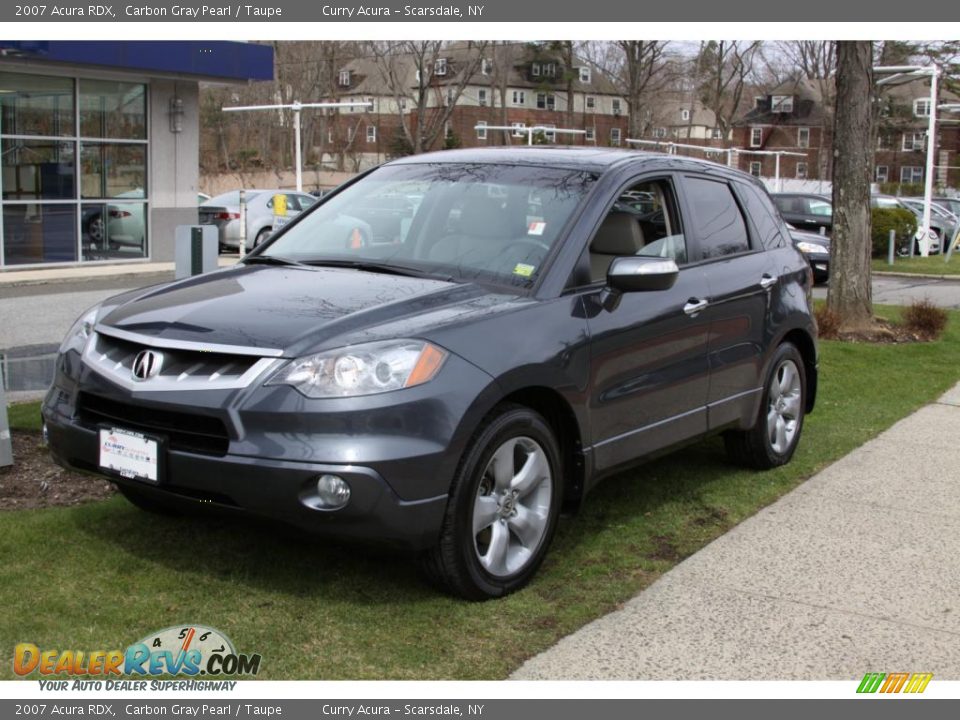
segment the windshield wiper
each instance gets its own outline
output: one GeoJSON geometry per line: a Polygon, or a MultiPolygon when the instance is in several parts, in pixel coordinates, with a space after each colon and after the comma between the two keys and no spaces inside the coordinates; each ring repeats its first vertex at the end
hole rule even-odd
{"type": "Polygon", "coordinates": [[[304,263],[279,256],[265,255],[246,256],[242,261],[245,264],[263,264],[289,266],[306,266],[304,263]]]}
{"type": "Polygon", "coordinates": [[[439,280],[450,282],[456,282],[452,276],[427,271],[407,266],[374,262],[366,260],[322,259],[304,261],[302,264],[318,267],[339,267],[355,269],[368,272],[379,273],[439,280]]]}

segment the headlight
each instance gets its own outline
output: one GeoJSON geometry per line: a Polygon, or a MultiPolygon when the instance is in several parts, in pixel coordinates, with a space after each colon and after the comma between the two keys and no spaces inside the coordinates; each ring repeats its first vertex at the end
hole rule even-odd
{"type": "Polygon", "coordinates": [[[370,343],[337,349],[298,359],[283,368],[265,384],[270,385],[288,384],[309,398],[352,397],[386,392],[419,385],[432,379],[441,368],[448,353],[428,342],[417,340],[396,340],[370,343]]]}
{"type": "Polygon", "coordinates": [[[826,254],[827,250],[823,246],[813,243],[802,241],[796,243],[796,247],[802,252],[805,253],[826,254]]]}
{"type": "Polygon", "coordinates": [[[72,349],[82,353],[86,344],[92,333],[100,306],[96,305],[85,312],[74,324],[69,331],[62,343],[59,350],[61,354],[66,352],[72,349]]]}

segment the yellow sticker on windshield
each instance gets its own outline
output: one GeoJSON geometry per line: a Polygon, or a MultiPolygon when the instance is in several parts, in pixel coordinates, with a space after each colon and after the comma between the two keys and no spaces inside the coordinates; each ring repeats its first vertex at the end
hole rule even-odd
{"type": "Polygon", "coordinates": [[[517,263],[512,273],[524,277],[531,277],[535,269],[535,266],[529,264],[521,263],[517,263]]]}

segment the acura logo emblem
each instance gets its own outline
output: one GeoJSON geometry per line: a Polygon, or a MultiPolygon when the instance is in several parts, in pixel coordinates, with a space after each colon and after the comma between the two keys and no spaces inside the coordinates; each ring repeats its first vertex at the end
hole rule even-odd
{"type": "Polygon", "coordinates": [[[162,368],[164,357],[162,353],[151,350],[143,350],[137,354],[133,362],[132,369],[132,375],[134,380],[145,381],[155,377],[159,374],[162,368]]]}

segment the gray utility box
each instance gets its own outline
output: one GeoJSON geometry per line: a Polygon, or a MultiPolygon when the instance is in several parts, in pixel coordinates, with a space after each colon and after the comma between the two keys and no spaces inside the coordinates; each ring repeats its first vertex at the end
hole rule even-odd
{"type": "Polygon", "coordinates": [[[3,368],[0,364],[0,467],[8,466],[13,464],[12,443],[9,426],[3,376],[3,368]]]}
{"type": "Polygon", "coordinates": [[[218,266],[219,232],[217,226],[207,225],[183,225],[176,228],[175,237],[175,278],[180,279],[216,270],[218,266]]]}

